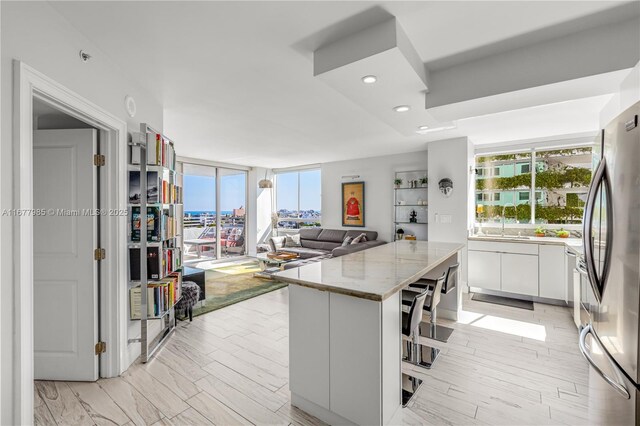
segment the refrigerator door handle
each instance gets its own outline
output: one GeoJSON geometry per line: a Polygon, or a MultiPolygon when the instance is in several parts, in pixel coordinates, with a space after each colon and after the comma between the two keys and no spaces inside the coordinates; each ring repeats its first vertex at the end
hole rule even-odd
{"type": "MultiPolygon", "coordinates": [[[[604,373],[591,357],[586,348],[586,337],[588,334],[592,334],[594,342],[598,342],[596,337],[592,333],[592,327],[590,323],[582,328],[579,339],[579,348],[582,354],[594,370],[611,386],[622,396],[626,399],[630,399],[630,394],[626,387],[611,378],[604,373]]],[[[610,358],[608,354],[602,349],[608,361],[612,364],[613,368],[617,370],[617,367],[610,358]]]]}
{"type": "Polygon", "coordinates": [[[591,285],[594,291],[594,295],[599,304],[601,302],[604,289],[604,283],[608,273],[612,234],[609,232],[607,236],[607,244],[605,256],[605,267],[601,276],[598,275],[593,255],[594,248],[593,233],[593,227],[592,225],[596,198],[599,193],[599,189],[606,191],[607,203],[606,215],[611,221],[611,190],[609,181],[607,177],[607,167],[605,158],[602,158],[595,172],[589,191],[584,212],[583,229],[583,241],[585,261],[587,271],[591,285]]]}

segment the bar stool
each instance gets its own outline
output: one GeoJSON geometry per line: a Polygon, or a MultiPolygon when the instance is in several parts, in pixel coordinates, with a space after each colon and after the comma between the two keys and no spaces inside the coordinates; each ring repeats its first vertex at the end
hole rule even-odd
{"type": "MultiPolygon", "coordinates": [[[[424,310],[430,311],[430,322],[421,324],[420,329],[420,336],[436,340],[444,343],[448,342],[450,336],[454,330],[454,329],[445,326],[437,325],[437,304],[431,309],[427,309],[427,305],[425,305],[424,310]]],[[[455,289],[457,282],[459,263],[457,263],[450,266],[444,275],[444,284],[442,287],[442,293],[446,294],[455,289]]],[[[437,280],[426,278],[422,278],[409,286],[417,289],[432,288],[436,285],[437,280]]]]}
{"type": "Polygon", "coordinates": [[[436,348],[419,344],[420,326],[422,319],[422,311],[425,310],[431,311],[439,302],[442,288],[445,276],[443,276],[437,279],[434,289],[427,287],[418,292],[410,287],[402,291],[402,301],[403,305],[410,305],[409,312],[402,312],[402,334],[411,340],[407,344],[407,356],[403,360],[420,367],[430,369],[439,354],[440,350],[436,348]]]}

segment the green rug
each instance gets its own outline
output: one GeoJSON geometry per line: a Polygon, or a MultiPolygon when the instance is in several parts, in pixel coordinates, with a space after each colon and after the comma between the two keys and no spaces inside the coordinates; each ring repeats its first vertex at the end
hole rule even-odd
{"type": "Polygon", "coordinates": [[[193,312],[193,316],[197,316],[246,300],[287,286],[287,284],[277,281],[272,281],[254,277],[254,272],[259,271],[258,262],[253,260],[247,261],[246,260],[234,265],[209,269],[205,271],[205,295],[206,297],[201,306],[194,307],[193,312]]]}
{"type": "Polygon", "coordinates": [[[206,304],[202,306],[193,309],[193,316],[198,316],[233,304],[270,292],[287,286],[287,284],[285,283],[273,281],[267,281],[262,285],[223,296],[206,297],[206,304]]]}

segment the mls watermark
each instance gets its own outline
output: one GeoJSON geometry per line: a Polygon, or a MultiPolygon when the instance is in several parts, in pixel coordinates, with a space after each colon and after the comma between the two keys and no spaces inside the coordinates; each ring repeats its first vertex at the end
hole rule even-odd
{"type": "Polygon", "coordinates": [[[15,216],[19,217],[24,216],[31,216],[35,217],[48,216],[69,217],[100,216],[128,216],[128,209],[58,209],[50,208],[48,209],[3,209],[1,212],[1,216],[15,216]]]}

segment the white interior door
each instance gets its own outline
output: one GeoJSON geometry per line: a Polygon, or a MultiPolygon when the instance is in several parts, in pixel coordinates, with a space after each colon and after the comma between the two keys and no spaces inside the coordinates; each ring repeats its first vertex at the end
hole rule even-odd
{"type": "Polygon", "coordinates": [[[90,210],[95,209],[96,168],[92,163],[97,141],[97,131],[93,129],[74,129],[70,130],[48,130],[34,131],[34,158],[33,171],[34,201],[34,343],[34,375],[36,379],[93,381],[98,379],[98,360],[94,347],[98,337],[97,304],[97,266],[93,256],[96,245],[96,216],[83,213],[83,209],[90,210]],[[38,215],[38,209],[48,210],[46,216],[38,215]]]}

